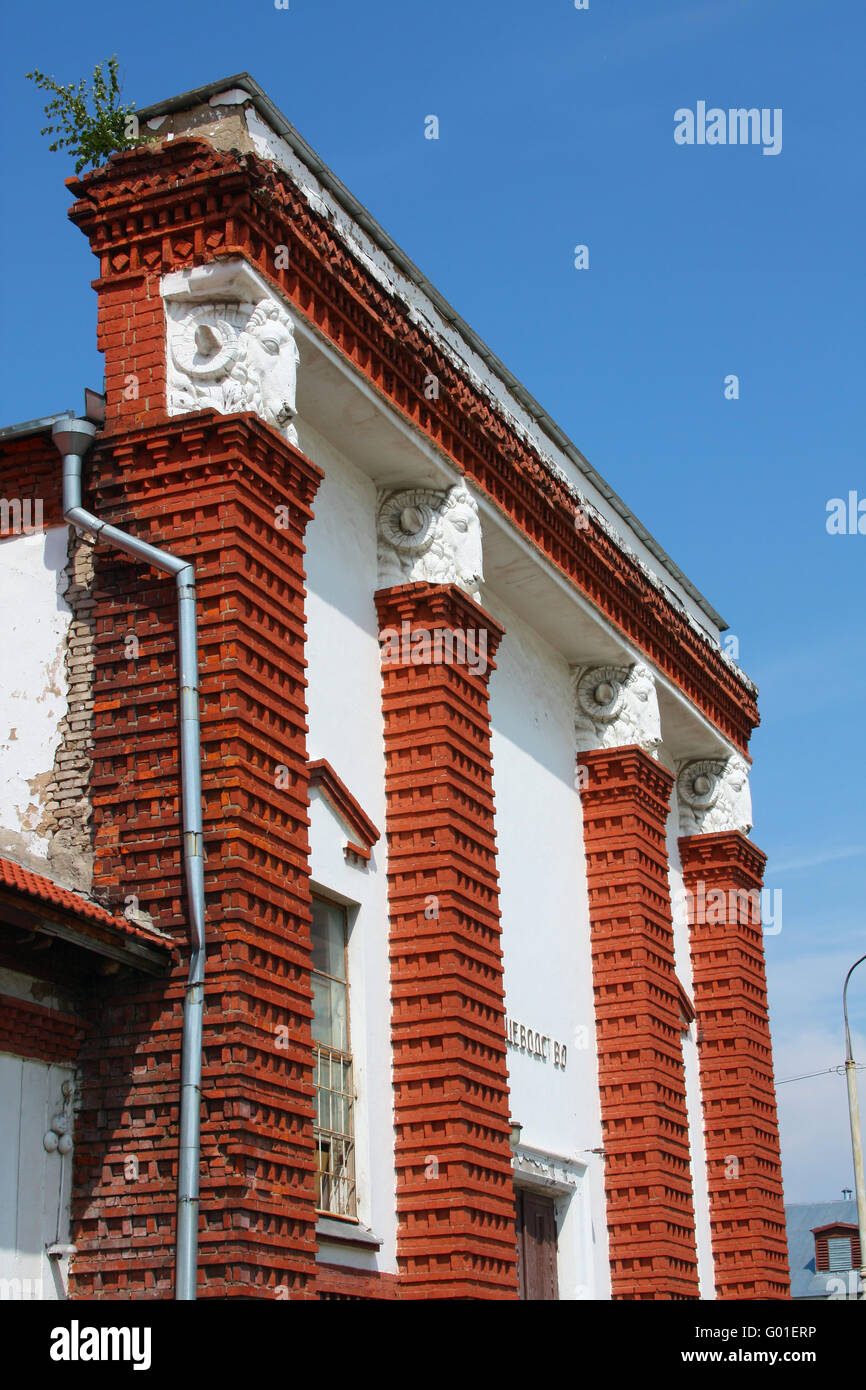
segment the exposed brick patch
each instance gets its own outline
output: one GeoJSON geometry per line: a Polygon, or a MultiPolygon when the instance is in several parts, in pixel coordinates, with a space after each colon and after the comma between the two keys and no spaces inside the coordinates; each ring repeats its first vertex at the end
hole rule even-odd
{"type": "MultiPolygon", "coordinates": [[[[89,893],[91,885],[92,855],[90,842],[88,785],[90,765],[89,730],[92,708],[92,666],[91,631],[92,611],[90,545],[72,538],[65,575],[66,584],[63,596],[72,613],[66,640],[67,713],[61,723],[53,770],[44,791],[42,830],[50,836],[48,858],[52,876],[76,892],[89,893]]],[[[46,530],[63,525],[61,460],[48,431],[0,443],[0,497],[41,503],[41,525],[46,530]]]]}
{"type": "MultiPolygon", "coordinates": [[[[90,788],[92,756],[94,625],[95,601],[92,590],[94,571],[92,543],[69,527],[69,558],[65,572],[66,586],[63,598],[72,612],[66,639],[66,658],[67,712],[60,726],[60,742],[55,756],[52,780],[48,787],[46,809],[53,825],[48,854],[53,876],[76,891],[89,893],[92,887],[93,865],[90,788]]],[[[57,469],[60,457],[54,449],[57,469]]]]}
{"type": "Polygon", "coordinates": [[[517,1283],[501,949],[487,681],[502,631],[484,611],[456,587],[417,583],[376,593],[380,630],[404,628],[487,630],[488,672],[479,675],[458,664],[383,665],[386,792],[399,1263],[403,1297],[517,1297],[517,1283]]]}
{"type": "Polygon", "coordinates": [[[699,1055],[717,1297],[721,1299],[789,1298],[790,1292],[785,1217],[762,930],[758,905],[766,856],[743,835],[734,831],[682,837],[679,843],[689,907],[695,1006],[700,1038],[699,1055]],[[723,892],[727,909],[722,909],[713,889],[723,892]]]}
{"type": "Polygon", "coordinates": [[[606,1184],[612,1291],[614,1299],[691,1299],[699,1296],[688,1122],[681,1038],[680,986],[674,971],[674,949],[666,841],[666,824],[673,777],[637,746],[581,752],[577,762],[588,771],[582,798],[588,884],[602,1120],[606,1161],[606,1184]]]}

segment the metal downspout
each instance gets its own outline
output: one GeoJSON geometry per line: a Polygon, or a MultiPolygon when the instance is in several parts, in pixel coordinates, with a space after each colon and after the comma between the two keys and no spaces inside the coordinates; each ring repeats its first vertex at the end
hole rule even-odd
{"type": "Polygon", "coordinates": [[[70,524],[175,577],[178,599],[183,854],[189,907],[190,963],[183,1010],[178,1176],[175,1300],[195,1300],[197,1287],[201,1085],[205,960],[205,912],[202,828],[200,731],[198,708],[198,681],[195,574],[193,565],[103,522],[82,507],[82,461],[96,435],[96,426],[89,421],[70,417],[54,424],[51,435],[63,459],[63,516],[70,524]]]}

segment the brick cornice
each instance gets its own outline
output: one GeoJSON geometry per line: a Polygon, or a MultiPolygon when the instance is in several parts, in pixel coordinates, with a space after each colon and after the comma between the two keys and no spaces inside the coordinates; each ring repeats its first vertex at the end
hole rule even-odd
{"type": "Polygon", "coordinates": [[[380,839],[380,832],[327,760],[318,758],[308,764],[309,783],[310,789],[319,788],[344,821],[358,838],[361,844],[352,846],[353,851],[368,859],[372,848],[380,839]]]}
{"type": "MultiPolygon", "coordinates": [[[[125,425],[122,435],[108,432],[98,438],[86,462],[106,501],[123,504],[123,495],[132,482],[141,489],[143,502],[151,501],[161,519],[162,544],[170,545],[171,520],[165,516],[164,498],[169,487],[189,493],[191,506],[198,500],[189,485],[217,481],[230,470],[262,494],[257,500],[259,507],[263,500],[300,508],[299,518],[305,525],[312,517],[311,503],[324,475],[314,463],[250,411],[227,416],[208,409],[193,415],[125,425]]],[[[146,504],[143,514],[136,505],[136,517],[150,514],[146,504]]],[[[274,516],[268,516],[268,525],[274,527],[274,516]]]]}
{"type": "Polygon", "coordinates": [[[374,596],[379,618],[380,632],[390,628],[399,631],[405,620],[415,628],[428,628],[443,627],[466,632],[486,632],[486,647],[489,669],[495,669],[492,659],[504,635],[504,630],[483,607],[457,586],[436,584],[423,581],[377,590],[374,596]]]}
{"type": "Polygon", "coordinates": [[[583,805],[590,804],[594,795],[599,795],[608,803],[615,789],[620,788],[624,794],[635,795],[640,790],[657,803],[661,815],[666,815],[675,778],[664,766],[635,743],[619,747],[594,749],[579,755],[579,760],[592,767],[596,775],[590,778],[582,793],[583,805]]]}
{"type": "MultiPolygon", "coordinates": [[[[576,495],[410,316],[404,304],[388,294],[335,235],[331,226],[306,202],[285,173],[251,154],[218,151],[202,140],[182,139],[112,157],[104,167],[67,184],[78,198],[69,215],[89,237],[101,264],[101,291],[228,255],[245,255],[401,411],[438,446],[621,631],[656,663],[734,744],[745,751],[758,716],[753,688],[738,678],[716,650],[592,517],[587,528],[574,528],[576,495]],[[439,400],[426,400],[423,383],[430,372],[441,383],[439,400]],[[274,269],[274,247],[290,247],[289,268],[274,269]]],[[[157,352],[149,348],[124,369],[145,374],[140,409],[164,410],[164,372],[157,352]]],[[[107,316],[99,325],[106,354],[110,428],[115,428],[113,398],[121,394],[125,374],[111,360],[111,322],[107,316]]],[[[149,345],[158,337],[158,285],[149,294],[153,312],[141,324],[149,345]]],[[[118,412],[130,416],[137,408],[131,403],[118,412]]]]}
{"type": "Polygon", "coordinates": [[[756,888],[761,886],[767,855],[748,839],[742,832],[733,830],[680,837],[678,842],[683,869],[693,873],[700,869],[710,873],[737,873],[750,880],[756,888]]]}

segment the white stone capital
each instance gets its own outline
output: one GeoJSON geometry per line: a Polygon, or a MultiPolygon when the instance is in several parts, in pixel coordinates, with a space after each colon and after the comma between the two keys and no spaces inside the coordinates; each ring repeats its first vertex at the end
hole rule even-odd
{"type": "Polygon", "coordinates": [[[379,587],[384,588],[421,581],[439,584],[456,584],[475,599],[479,599],[478,586],[483,580],[482,539],[477,503],[463,482],[443,491],[414,488],[379,491],[377,517],[379,587]]]}
{"type": "Polygon", "coordinates": [[[573,669],[572,678],[575,700],[575,729],[578,751],[617,747],[635,744],[654,757],[662,742],[659,710],[654,676],[646,664],[639,661],[628,667],[613,666],[581,667],[573,669]]]}
{"type": "Polygon", "coordinates": [[[160,283],[166,318],[167,410],[171,416],[212,408],[224,414],[252,410],[293,444],[298,444],[295,425],[298,352],[294,337],[294,323],[281,297],[246,261],[236,258],[168,273],[160,283]]]}
{"type": "Polygon", "coordinates": [[[749,780],[749,764],[737,753],[733,753],[726,759],[689,760],[679,765],[676,784],[681,835],[690,835],[734,830],[747,834],[752,826],[752,810],[749,780]]]}

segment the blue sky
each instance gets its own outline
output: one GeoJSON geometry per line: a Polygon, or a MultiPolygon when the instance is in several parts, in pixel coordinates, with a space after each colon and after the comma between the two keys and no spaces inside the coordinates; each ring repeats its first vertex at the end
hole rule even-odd
{"type": "MultiPolygon", "coordinates": [[[[866,745],[863,609],[866,535],[827,535],[826,502],[854,490],[866,499],[864,461],[863,107],[860,101],[866,18],[859,0],[820,5],[813,0],[595,0],[582,12],[569,0],[450,0],[410,5],[391,0],[294,0],[282,11],[270,0],[129,6],[97,0],[79,7],[50,1],[9,11],[0,69],[8,103],[3,178],[7,366],[0,382],[0,423],[12,423],[80,404],[84,385],[101,386],[102,361],[95,349],[95,263],[82,235],[65,220],[71,164],[41,137],[43,95],[23,75],[34,66],[71,82],[117,51],[127,99],[141,106],[247,69],[321,156],[573,439],[732,626],[743,666],[761,687],[762,726],[753,739],[755,839],[769,854],[766,886],[783,892],[783,929],[766,940],[778,1079],[838,1065],[842,1054],[839,995],[846,968],[866,950],[864,777],[866,745]],[[753,146],[677,146],[673,112],[698,103],[783,109],[783,150],[773,157],[753,146]],[[739,376],[740,398],[724,399],[725,376],[739,376]],[[589,247],[589,270],[572,266],[577,244],[589,247]],[[440,120],[439,141],[424,139],[425,116],[440,120]]],[[[831,1075],[779,1087],[787,1197],[791,1200],[830,1200],[852,1181],[844,1082],[831,1075]]],[[[866,963],[851,987],[859,1056],[866,1062],[866,963]]]]}

